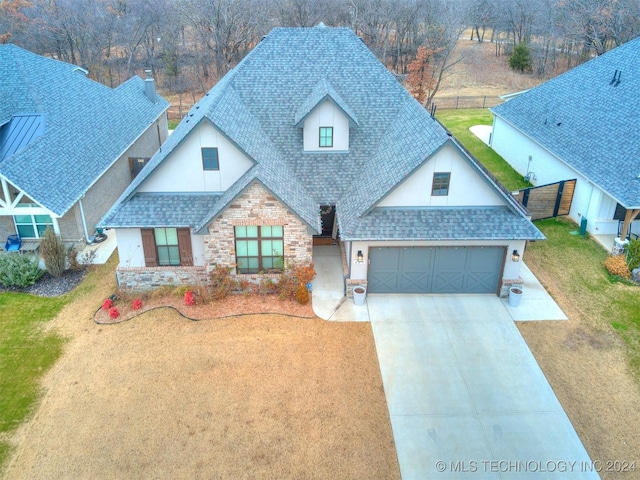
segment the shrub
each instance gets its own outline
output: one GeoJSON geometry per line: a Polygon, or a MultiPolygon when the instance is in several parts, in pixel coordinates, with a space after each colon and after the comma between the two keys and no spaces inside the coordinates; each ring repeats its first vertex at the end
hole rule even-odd
{"type": "Polygon", "coordinates": [[[108,310],[113,307],[113,300],[109,298],[108,298],[106,299],[105,299],[102,305],[102,309],[104,310],[108,310]]]}
{"type": "Polygon", "coordinates": [[[227,297],[233,291],[237,284],[231,276],[231,268],[222,266],[216,264],[210,275],[210,284],[211,298],[214,300],[221,300],[227,297]]]}
{"type": "Polygon", "coordinates": [[[109,316],[111,319],[115,319],[119,317],[120,313],[117,307],[112,307],[109,311],[109,316]]]}
{"type": "Polygon", "coordinates": [[[189,290],[185,293],[184,298],[184,305],[189,306],[194,306],[196,302],[195,301],[195,295],[193,291],[189,290]]]}
{"type": "Polygon", "coordinates": [[[134,299],[132,302],[132,308],[133,310],[137,310],[141,309],[143,304],[141,299],[134,299]]]}
{"type": "Polygon", "coordinates": [[[306,285],[313,280],[316,274],[313,263],[305,264],[298,264],[294,262],[290,262],[283,273],[277,286],[280,298],[285,299],[297,299],[297,296],[301,286],[306,290],[306,285]]]}
{"type": "Polygon", "coordinates": [[[632,271],[640,266],[640,240],[631,240],[626,250],[626,259],[629,270],[632,271]]]}
{"type": "Polygon", "coordinates": [[[608,271],[611,275],[613,275],[628,279],[631,277],[631,273],[627,264],[625,254],[620,255],[612,256],[607,257],[603,263],[604,266],[608,271]]]}
{"type": "Polygon", "coordinates": [[[23,288],[35,284],[40,278],[44,272],[38,266],[39,262],[38,258],[32,255],[19,254],[13,253],[0,253],[0,283],[6,287],[14,287],[23,288]]]}
{"type": "Polygon", "coordinates": [[[44,261],[48,273],[54,277],[60,277],[65,269],[65,264],[67,253],[64,243],[60,237],[54,233],[51,227],[47,227],[43,238],[40,243],[40,253],[44,261]]]}
{"type": "Polygon", "coordinates": [[[308,303],[309,299],[309,294],[307,289],[305,285],[301,284],[298,287],[296,294],[296,301],[301,304],[304,305],[308,303]]]}

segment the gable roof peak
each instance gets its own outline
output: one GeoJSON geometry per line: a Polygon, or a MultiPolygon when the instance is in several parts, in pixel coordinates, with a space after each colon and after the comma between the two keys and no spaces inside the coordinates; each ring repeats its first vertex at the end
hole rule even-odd
{"type": "Polygon", "coordinates": [[[323,101],[328,98],[348,117],[352,125],[359,125],[358,121],[354,111],[342,98],[331,84],[326,77],[322,77],[303,102],[295,113],[294,124],[299,127],[307,116],[323,101]]]}

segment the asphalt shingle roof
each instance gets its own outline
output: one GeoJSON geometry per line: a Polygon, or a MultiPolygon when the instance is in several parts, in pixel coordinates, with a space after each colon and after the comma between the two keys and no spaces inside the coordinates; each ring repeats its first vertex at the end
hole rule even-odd
{"type": "Polygon", "coordinates": [[[493,113],[514,126],[603,189],[627,208],[640,208],[640,135],[637,124],[637,118],[640,111],[640,41],[639,37],[577,67],[492,109],[493,113]],[[617,72],[619,83],[613,80],[617,72]]]}
{"type": "MultiPolygon", "coordinates": [[[[194,231],[201,232],[239,194],[252,182],[259,182],[302,219],[316,232],[320,231],[320,205],[336,205],[341,232],[351,237],[355,235],[375,236],[379,228],[401,231],[422,220],[416,214],[411,220],[408,215],[380,218],[393,223],[382,225],[364,220],[370,210],[397,184],[418,168],[451,139],[445,130],[417,103],[349,28],[276,28],[194,106],[160,150],[132,183],[119,202],[135,198],[137,189],[161,162],[179,146],[192,129],[201,122],[210,122],[256,163],[219,200],[213,208],[205,212],[194,231]],[[350,118],[349,150],[345,152],[303,152],[303,133],[297,124],[324,98],[331,98],[350,118]]],[[[111,227],[125,226],[130,220],[123,217],[116,205],[101,223],[111,227]]],[[[518,208],[511,208],[511,219],[518,226],[525,216],[518,208]]],[[[508,223],[510,218],[505,214],[502,219],[508,223]]]]}
{"type": "Polygon", "coordinates": [[[506,207],[433,208],[427,209],[404,208],[375,208],[367,215],[358,219],[348,235],[340,237],[346,240],[413,240],[417,238],[425,240],[496,240],[503,239],[516,240],[543,239],[536,227],[524,217],[514,218],[513,212],[506,207]]]}
{"type": "Polygon", "coordinates": [[[175,227],[195,227],[201,220],[203,211],[210,211],[216,205],[222,194],[155,193],[141,192],[132,197],[128,202],[119,203],[113,214],[122,219],[121,227],[149,228],[170,226],[175,227]]]}
{"type": "Polygon", "coordinates": [[[39,137],[24,147],[3,158],[0,164],[0,174],[38,203],[59,215],[66,213],[90,187],[117,159],[169,106],[159,95],[155,104],[146,97],[143,80],[137,76],[112,89],[90,79],[76,66],[34,54],[14,45],[0,45],[0,125],[10,122],[13,116],[24,114],[41,114],[44,118],[44,131],[39,137]]]}

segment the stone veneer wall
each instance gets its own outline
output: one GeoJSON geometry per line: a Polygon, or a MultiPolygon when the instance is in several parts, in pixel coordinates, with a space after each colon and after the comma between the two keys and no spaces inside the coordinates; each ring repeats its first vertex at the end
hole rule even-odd
{"type": "Polygon", "coordinates": [[[180,285],[193,286],[206,285],[208,282],[208,275],[205,267],[180,267],[168,266],[166,267],[119,267],[116,272],[116,276],[119,287],[124,290],[137,291],[144,291],[153,290],[165,285],[174,286],[182,286],[180,285]]]}
{"type": "Polygon", "coordinates": [[[509,291],[511,287],[516,287],[523,290],[523,285],[524,281],[521,277],[517,279],[503,279],[500,290],[500,297],[505,298],[509,296],[509,291]]]}
{"type": "MultiPolygon", "coordinates": [[[[227,266],[233,266],[236,260],[234,226],[265,226],[282,225],[284,234],[284,254],[285,262],[293,260],[299,263],[310,263],[312,259],[312,247],[313,237],[308,231],[306,225],[283,205],[269,192],[260,184],[256,182],[250,185],[209,227],[209,234],[205,239],[205,261],[208,273],[212,271],[216,265],[227,266]]],[[[255,275],[236,275],[250,281],[259,278],[255,275]]]]}

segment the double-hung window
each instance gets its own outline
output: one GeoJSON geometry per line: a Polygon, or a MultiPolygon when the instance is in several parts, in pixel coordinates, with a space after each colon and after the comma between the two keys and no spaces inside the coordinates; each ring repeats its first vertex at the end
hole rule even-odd
{"type": "Polygon", "coordinates": [[[320,127],[319,132],[319,147],[333,147],[333,127],[320,127]]]}
{"type": "Polygon", "coordinates": [[[283,238],[283,226],[235,226],[235,233],[237,273],[241,274],[248,274],[262,272],[268,272],[274,270],[281,270],[283,266],[284,245],[283,238]]]}
{"type": "Polygon", "coordinates": [[[201,149],[202,155],[203,168],[205,171],[210,170],[219,170],[218,148],[205,147],[201,149]]]}
{"type": "Polygon", "coordinates": [[[154,231],[158,262],[158,266],[178,266],[181,264],[177,230],[176,228],[155,228],[154,231]]]}
{"type": "Polygon", "coordinates": [[[450,172],[435,172],[433,176],[432,191],[432,196],[447,196],[449,192],[450,178],[450,172]]]}

